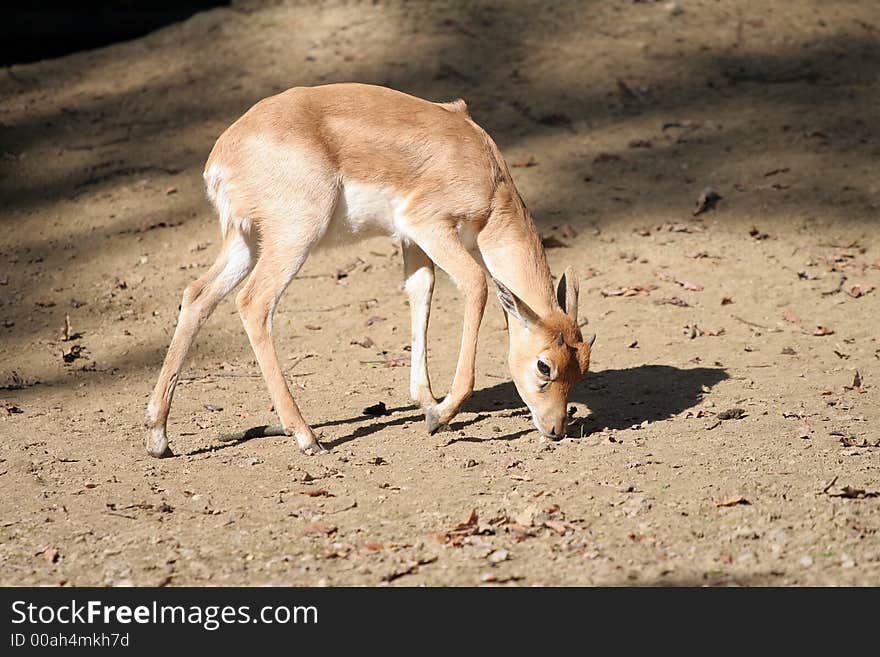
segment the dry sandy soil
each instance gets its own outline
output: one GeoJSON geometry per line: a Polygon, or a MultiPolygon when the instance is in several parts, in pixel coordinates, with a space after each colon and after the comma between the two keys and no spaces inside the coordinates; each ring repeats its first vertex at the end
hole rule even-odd
{"type": "MultiPolygon", "coordinates": [[[[0,71],[0,399],[0,584],[575,585],[880,585],[880,433],[876,383],[880,377],[880,244],[875,227],[880,201],[877,173],[880,11],[874,3],[815,0],[794,3],[681,1],[676,5],[623,0],[567,3],[244,3],[203,13],[132,42],[0,71]],[[219,244],[218,226],[202,189],[201,168],[217,135],[256,100],[287,87],[350,80],[383,84],[436,100],[466,97],[474,117],[497,139],[542,233],[566,245],[547,250],[554,273],[574,264],[582,274],[580,312],[598,336],[591,374],[573,395],[579,423],[559,443],[540,440],[507,377],[503,319],[494,299],[482,324],[476,393],[450,430],[429,437],[407,387],[408,315],[398,250],[384,238],[313,256],[289,289],[276,317],[274,334],[296,398],[332,451],[309,459],[284,436],[221,443],[221,433],[277,422],[230,296],[198,336],[168,424],[175,459],[155,460],[145,455],[141,425],[145,405],[174,326],[181,290],[211,263],[219,244]],[[697,199],[706,187],[723,197],[714,207],[694,217],[697,199]],[[362,409],[382,401],[392,413],[368,418],[362,409]]],[[[461,299],[441,275],[430,333],[431,369],[438,394],[448,385],[459,337],[461,299]]]]}

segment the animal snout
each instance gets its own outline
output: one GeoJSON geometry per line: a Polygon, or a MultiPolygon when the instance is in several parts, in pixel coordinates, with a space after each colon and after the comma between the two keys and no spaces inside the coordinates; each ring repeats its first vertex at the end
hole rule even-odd
{"type": "Polygon", "coordinates": [[[567,429],[567,420],[560,420],[549,426],[548,436],[552,438],[557,438],[564,437],[566,433],[567,429]]]}

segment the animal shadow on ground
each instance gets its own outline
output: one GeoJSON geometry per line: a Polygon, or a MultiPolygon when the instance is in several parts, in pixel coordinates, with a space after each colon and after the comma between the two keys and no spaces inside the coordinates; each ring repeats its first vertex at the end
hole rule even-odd
{"type": "MultiPolygon", "coordinates": [[[[625,429],[646,421],[653,422],[676,416],[699,403],[704,392],[730,377],[724,369],[699,367],[685,369],[664,365],[643,365],[631,368],[603,370],[591,374],[572,392],[569,401],[586,405],[591,414],[584,418],[575,418],[569,428],[569,436],[584,435],[606,429],[625,429]]],[[[476,390],[462,410],[477,413],[476,417],[451,423],[450,428],[455,431],[489,418],[491,412],[512,411],[511,415],[529,415],[512,382],[504,382],[491,387],[476,390]]],[[[314,425],[314,429],[356,423],[364,423],[348,435],[322,443],[329,449],[389,427],[423,421],[423,416],[416,405],[388,408],[386,419],[362,415],[330,421],[314,425]],[[416,411],[398,417],[397,413],[416,411]]],[[[453,438],[451,442],[481,442],[485,440],[513,440],[533,431],[530,422],[528,427],[511,434],[494,436],[490,438],[468,437],[453,438]]],[[[243,435],[242,439],[222,445],[229,446],[262,436],[263,427],[257,427],[243,435]]]]}
{"type": "MultiPolygon", "coordinates": [[[[666,365],[642,365],[637,367],[604,370],[589,374],[571,393],[569,401],[584,404],[591,412],[586,418],[575,418],[569,428],[569,436],[577,436],[583,427],[582,435],[606,429],[625,429],[646,421],[653,422],[673,417],[698,404],[704,392],[729,377],[724,369],[703,367],[684,369],[666,365]]],[[[483,412],[525,408],[512,382],[507,382],[476,391],[465,406],[465,410],[483,412]]],[[[522,432],[509,436],[501,436],[509,439],[526,433],[522,432]]]]}

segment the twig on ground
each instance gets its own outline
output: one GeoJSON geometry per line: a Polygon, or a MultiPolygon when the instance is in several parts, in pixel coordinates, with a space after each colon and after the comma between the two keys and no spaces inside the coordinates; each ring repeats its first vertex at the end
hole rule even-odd
{"type": "Polygon", "coordinates": [[[286,435],[282,426],[278,425],[261,425],[247,430],[222,434],[219,439],[223,442],[230,442],[247,440],[257,438],[286,435]]]}

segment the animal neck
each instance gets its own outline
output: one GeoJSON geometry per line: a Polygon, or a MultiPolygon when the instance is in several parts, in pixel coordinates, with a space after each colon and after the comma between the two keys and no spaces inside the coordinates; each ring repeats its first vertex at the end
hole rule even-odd
{"type": "Polygon", "coordinates": [[[540,236],[531,216],[511,182],[500,185],[497,191],[493,210],[478,238],[478,245],[487,268],[492,276],[506,286],[538,315],[543,318],[559,308],[554,294],[550,271],[540,236]]]}

